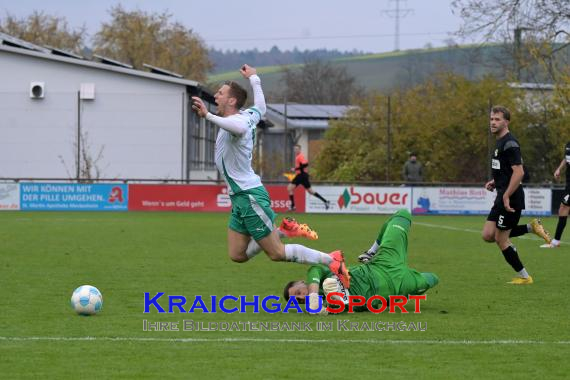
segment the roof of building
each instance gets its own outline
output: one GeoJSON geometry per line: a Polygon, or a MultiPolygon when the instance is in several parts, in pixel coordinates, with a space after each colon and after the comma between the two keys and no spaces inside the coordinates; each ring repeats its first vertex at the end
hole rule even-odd
{"type": "Polygon", "coordinates": [[[528,90],[545,91],[552,91],[556,88],[554,84],[546,83],[541,83],[519,82],[512,82],[508,84],[510,88],[515,88],[528,90]]]}
{"type": "Polygon", "coordinates": [[[4,51],[29,56],[71,64],[126,74],[151,79],[194,87],[203,88],[200,83],[192,80],[182,78],[182,76],[167,70],[144,64],[151,72],[134,69],[131,65],[105,57],[93,55],[98,61],[88,60],[81,56],[64,50],[36,45],[1,32],[0,33],[0,51],[4,51]]]}
{"type": "Polygon", "coordinates": [[[347,112],[356,107],[344,105],[328,105],[271,103],[267,105],[267,110],[266,117],[273,122],[277,122],[283,124],[286,115],[288,128],[299,129],[326,129],[329,125],[329,120],[333,120],[343,118],[347,112]]]}
{"type": "Polygon", "coordinates": [[[302,118],[327,119],[336,119],[344,117],[345,113],[349,110],[355,107],[344,105],[326,105],[304,104],[300,104],[292,103],[288,104],[276,103],[271,103],[266,106],[273,111],[282,115],[286,113],[288,118],[302,118]]]}

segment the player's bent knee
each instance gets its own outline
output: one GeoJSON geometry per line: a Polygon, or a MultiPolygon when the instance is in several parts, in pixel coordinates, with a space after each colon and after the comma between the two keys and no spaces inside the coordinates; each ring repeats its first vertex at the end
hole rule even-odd
{"type": "Polygon", "coordinates": [[[393,214],[393,216],[397,216],[405,218],[409,220],[411,220],[412,216],[409,210],[403,208],[401,209],[400,209],[393,214]]]}
{"type": "Polygon", "coordinates": [[[230,259],[234,262],[239,263],[243,263],[248,261],[249,259],[245,253],[241,254],[242,255],[236,254],[231,254],[230,252],[230,259]]]}
{"type": "Polygon", "coordinates": [[[285,259],[285,253],[284,246],[281,244],[276,244],[269,247],[265,251],[268,257],[273,261],[284,261],[285,259]]]}
{"type": "Polygon", "coordinates": [[[493,233],[493,235],[483,232],[482,235],[482,239],[486,242],[492,243],[495,242],[495,238],[493,233]]]}

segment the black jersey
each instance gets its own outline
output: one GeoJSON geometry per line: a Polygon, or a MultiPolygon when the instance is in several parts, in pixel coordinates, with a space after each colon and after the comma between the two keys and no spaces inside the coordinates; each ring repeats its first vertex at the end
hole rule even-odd
{"type": "Polygon", "coordinates": [[[564,150],[564,156],[566,159],[566,190],[570,191],[570,142],[568,142],[565,149],[564,150]]]}
{"type": "MultiPolygon", "coordinates": [[[[495,187],[497,194],[495,201],[495,206],[504,207],[502,197],[508,187],[513,171],[511,166],[518,165],[522,165],[523,162],[519,143],[510,132],[497,141],[496,148],[491,158],[492,175],[495,183],[495,187]]],[[[524,192],[522,184],[520,184],[510,197],[510,205],[513,209],[520,210],[525,208],[524,192]]]]}

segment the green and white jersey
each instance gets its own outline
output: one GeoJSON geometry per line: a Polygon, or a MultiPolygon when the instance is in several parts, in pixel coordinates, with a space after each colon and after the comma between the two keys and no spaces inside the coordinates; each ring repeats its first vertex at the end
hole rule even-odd
{"type": "Polygon", "coordinates": [[[215,161],[217,168],[227,184],[229,194],[233,195],[242,191],[262,186],[261,178],[254,172],[251,164],[256,134],[256,127],[266,110],[265,101],[258,75],[251,75],[250,80],[254,95],[254,106],[231,116],[223,117],[208,114],[206,118],[218,125],[220,129],[216,140],[215,161]]]}
{"type": "Polygon", "coordinates": [[[253,107],[225,119],[231,119],[235,124],[240,124],[246,126],[245,132],[241,135],[235,135],[228,131],[220,128],[216,141],[215,160],[217,168],[227,184],[229,194],[232,195],[240,191],[262,186],[260,177],[253,171],[251,163],[255,140],[256,126],[261,118],[260,112],[254,107],[253,107]]]}

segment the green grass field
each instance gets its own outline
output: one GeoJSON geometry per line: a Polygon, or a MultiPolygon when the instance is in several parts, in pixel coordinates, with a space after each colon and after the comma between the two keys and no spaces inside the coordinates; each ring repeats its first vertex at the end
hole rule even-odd
{"type": "MultiPolygon", "coordinates": [[[[167,314],[143,313],[144,292],[186,296],[191,301],[195,295],[244,295],[280,295],[287,280],[305,277],[306,265],[270,262],[263,254],[244,264],[232,263],[226,256],[226,214],[156,213],[63,213],[1,212],[0,219],[0,379],[172,378],[251,379],[296,378],[413,378],[424,379],[469,378],[543,379],[568,378],[570,347],[569,302],[565,299],[570,263],[570,244],[564,244],[558,250],[540,250],[541,241],[531,235],[514,239],[522,259],[536,283],[530,286],[517,287],[505,284],[514,275],[495,245],[483,243],[479,234],[485,217],[415,217],[410,237],[409,262],[416,270],[437,272],[442,282],[429,292],[420,314],[359,313],[320,317],[294,313],[225,314],[221,313],[167,314]],[[207,332],[175,331],[167,332],[143,331],[143,320],[180,322],[190,319],[203,322],[307,322],[348,320],[352,322],[426,322],[427,331],[257,331],[207,332]],[[104,295],[104,311],[93,317],[76,316],[68,304],[73,289],[82,284],[96,285],[104,295]]],[[[386,216],[298,215],[299,220],[309,223],[321,235],[319,241],[302,241],[306,245],[326,251],[343,249],[349,263],[356,264],[356,256],[370,245],[386,216]]],[[[556,218],[547,218],[544,225],[553,232],[556,218]]]]}

